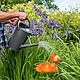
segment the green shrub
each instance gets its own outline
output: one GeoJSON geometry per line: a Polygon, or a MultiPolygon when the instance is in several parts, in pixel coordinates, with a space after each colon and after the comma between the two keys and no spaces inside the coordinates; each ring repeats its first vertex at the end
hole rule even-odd
{"type": "MultiPolygon", "coordinates": [[[[46,26],[45,27],[43,22],[42,27],[43,29],[42,36],[30,36],[30,38],[33,44],[34,43],[39,42],[41,40],[47,41],[51,44],[48,46],[50,49],[51,52],[53,49],[53,53],[57,53],[60,57],[61,59],[61,63],[57,65],[59,69],[58,72],[52,73],[47,73],[49,74],[43,73],[36,72],[36,70],[35,68],[38,63],[42,63],[43,62],[48,61],[52,63],[49,58],[50,54],[50,52],[49,52],[43,48],[37,47],[29,47],[21,50],[17,52],[12,52],[11,50],[7,49],[6,50],[6,56],[4,57],[2,57],[3,65],[3,69],[4,73],[2,77],[3,79],[4,80],[72,80],[79,80],[80,78],[80,45],[79,41],[80,35],[80,33],[76,31],[78,30],[79,31],[78,27],[80,22],[79,21],[79,15],[80,13],[76,11],[68,12],[62,12],[58,11],[56,12],[47,12],[47,14],[45,14],[49,17],[47,19],[49,23],[49,19],[52,18],[54,22],[58,25],[58,28],[52,28],[50,24],[50,23],[46,26]],[[56,39],[52,38],[54,37],[54,33],[52,36],[52,31],[53,29],[56,35],[56,39]],[[70,29],[70,32],[66,32],[67,27],[68,28],[70,29]],[[46,32],[48,33],[44,34],[44,30],[48,31],[46,32]],[[61,37],[57,34],[60,33],[61,37]],[[73,36],[73,38],[70,37],[73,36]],[[73,40],[76,39],[75,41],[73,40]],[[68,45],[66,44],[69,43],[68,45]],[[69,33],[71,34],[68,34],[69,33]]],[[[38,16],[35,12],[33,8],[34,2],[28,2],[30,3],[19,4],[15,4],[17,5],[12,6],[12,8],[7,11],[18,11],[22,9],[27,13],[30,20],[30,21],[34,18],[36,18],[36,21],[39,22],[41,18],[41,16],[38,16]]],[[[42,10],[43,13],[46,9],[42,8],[40,4],[39,6],[36,7],[41,10],[42,10]]],[[[28,43],[28,41],[25,42],[28,43]]],[[[5,10],[4,7],[3,9],[5,10]]]]}

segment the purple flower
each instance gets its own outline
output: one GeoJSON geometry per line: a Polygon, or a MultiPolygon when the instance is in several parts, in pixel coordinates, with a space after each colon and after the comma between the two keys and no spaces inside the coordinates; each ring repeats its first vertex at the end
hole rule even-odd
{"type": "Polygon", "coordinates": [[[56,24],[51,18],[50,20],[50,24],[52,25],[56,25],[56,24]]]}
{"type": "Polygon", "coordinates": [[[62,29],[62,25],[60,25],[60,29],[62,29]]]}
{"type": "Polygon", "coordinates": [[[39,36],[42,36],[42,33],[39,33],[39,36]]]}
{"type": "Polygon", "coordinates": [[[80,29],[80,25],[79,24],[78,29],[80,29]]]}
{"type": "Polygon", "coordinates": [[[32,36],[38,36],[38,33],[33,33],[32,36]]]}
{"type": "Polygon", "coordinates": [[[37,14],[41,11],[38,9],[36,9],[37,14]]]}
{"type": "Polygon", "coordinates": [[[14,29],[14,27],[11,23],[10,26],[11,27],[14,29]]]}
{"type": "Polygon", "coordinates": [[[0,44],[0,49],[2,49],[3,48],[0,44]]]}
{"type": "Polygon", "coordinates": [[[45,12],[44,10],[43,15],[46,15],[46,11],[45,12]]]}
{"type": "Polygon", "coordinates": [[[42,17],[44,20],[47,19],[47,16],[42,15],[42,17]]]}
{"type": "Polygon", "coordinates": [[[52,30],[52,34],[56,31],[52,30]]]}
{"type": "Polygon", "coordinates": [[[54,28],[58,28],[58,25],[56,24],[55,23],[54,28]]]}
{"type": "Polygon", "coordinates": [[[9,34],[6,34],[5,37],[8,38],[9,36],[9,34]]]}
{"type": "Polygon", "coordinates": [[[53,36],[53,39],[58,40],[58,38],[55,33],[53,36]]]}
{"type": "Polygon", "coordinates": [[[66,29],[66,34],[71,34],[71,32],[69,28],[66,29]]]}
{"type": "Polygon", "coordinates": [[[43,23],[42,22],[44,21],[43,17],[39,22],[43,23]]]}
{"type": "Polygon", "coordinates": [[[13,30],[12,29],[11,27],[9,30],[9,31],[11,34],[13,30]]]}
{"type": "Polygon", "coordinates": [[[41,36],[42,36],[42,34],[38,34],[41,36]]]}
{"type": "Polygon", "coordinates": [[[60,34],[60,32],[59,31],[58,36],[61,40],[62,38],[60,34]]]}
{"type": "Polygon", "coordinates": [[[48,24],[48,20],[45,20],[44,26],[47,26],[48,24]]]}
{"type": "Polygon", "coordinates": [[[22,10],[19,10],[19,12],[24,12],[24,9],[20,9],[22,10]]]}
{"type": "Polygon", "coordinates": [[[37,4],[34,4],[33,9],[36,9],[37,4]]]}
{"type": "Polygon", "coordinates": [[[12,27],[10,27],[9,30],[10,33],[12,33],[14,28],[12,27]]]}
{"type": "Polygon", "coordinates": [[[38,28],[41,28],[41,22],[38,22],[37,26],[38,24],[38,28]]]}
{"type": "Polygon", "coordinates": [[[42,32],[42,28],[38,28],[38,33],[42,32]]]}
{"type": "Polygon", "coordinates": [[[38,14],[40,16],[42,16],[42,11],[40,10],[38,14]]]}
{"type": "Polygon", "coordinates": [[[31,21],[30,26],[32,29],[34,26],[34,25],[31,21]]]}
{"type": "Polygon", "coordinates": [[[33,18],[32,21],[33,24],[37,24],[36,18],[33,18]]]}
{"type": "Polygon", "coordinates": [[[4,57],[6,55],[4,50],[1,51],[1,52],[4,57]]]}

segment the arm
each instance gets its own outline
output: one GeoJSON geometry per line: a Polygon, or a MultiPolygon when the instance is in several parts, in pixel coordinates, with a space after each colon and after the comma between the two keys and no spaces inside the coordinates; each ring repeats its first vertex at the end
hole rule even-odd
{"type": "Polygon", "coordinates": [[[16,18],[14,17],[19,18],[19,13],[17,12],[0,12],[0,23],[1,21],[4,22],[12,18],[16,18]]]}
{"type": "Polygon", "coordinates": [[[18,19],[23,20],[27,19],[27,14],[23,12],[0,12],[0,23],[1,21],[4,22],[10,19],[15,18],[20,18],[18,19]]]}

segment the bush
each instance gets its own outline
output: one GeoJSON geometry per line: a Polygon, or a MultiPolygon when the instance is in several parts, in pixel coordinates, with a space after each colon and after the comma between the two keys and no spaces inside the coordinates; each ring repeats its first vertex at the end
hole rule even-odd
{"type": "MultiPolygon", "coordinates": [[[[40,28],[40,30],[35,32],[36,33],[32,35],[34,36],[30,36],[31,42],[32,43],[36,43],[40,41],[41,40],[47,41],[51,44],[49,45],[47,45],[42,48],[38,47],[29,47],[21,50],[17,52],[13,52],[9,49],[6,49],[6,56],[2,57],[3,64],[3,68],[4,72],[3,77],[2,75],[3,80],[38,80],[46,80],[44,79],[53,80],[79,80],[80,78],[80,57],[79,59],[80,51],[80,44],[78,43],[80,39],[79,40],[80,36],[79,19],[79,15],[80,13],[78,11],[66,12],[62,12],[58,11],[54,12],[49,12],[40,5],[37,6],[37,9],[34,5],[34,2],[28,2],[30,3],[17,4],[13,6],[12,7],[12,8],[7,11],[25,11],[27,13],[31,23],[33,23],[34,23],[32,27],[32,24],[31,25],[32,30],[34,25],[36,28],[40,28]],[[54,73],[38,73],[35,68],[38,63],[41,63],[47,61],[52,63],[49,59],[49,57],[52,51],[54,52],[52,53],[57,53],[59,55],[61,59],[61,63],[59,64],[55,64],[57,65],[59,69],[58,72],[54,73]],[[39,25],[39,24],[41,20],[42,24],[39,25]],[[39,35],[39,31],[42,32],[39,35]],[[69,45],[66,44],[69,43],[69,45]],[[34,10],[33,8],[34,6],[34,10]],[[74,40],[75,38],[75,41],[74,40]],[[75,43],[75,46],[74,44],[75,43]]],[[[25,42],[28,43],[28,41],[25,42]]],[[[3,9],[5,10],[4,7],[3,9]]]]}

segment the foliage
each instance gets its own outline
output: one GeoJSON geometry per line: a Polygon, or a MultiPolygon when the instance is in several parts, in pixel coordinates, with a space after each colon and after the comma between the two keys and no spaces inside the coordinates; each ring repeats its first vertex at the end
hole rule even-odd
{"type": "MultiPolygon", "coordinates": [[[[47,9],[44,9],[41,5],[37,6],[36,5],[37,9],[33,9],[34,7],[34,3],[33,1],[28,3],[24,4],[26,3],[21,4],[17,4],[11,7],[13,8],[7,10],[12,11],[19,11],[23,9],[28,15],[29,18],[32,23],[33,18],[34,20],[35,18],[37,22],[39,25],[40,20],[43,19],[43,14],[41,17],[41,12],[44,13],[46,11],[45,15],[46,14],[45,18],[47,15],[47,19],[46,17],[45,20],[42,22],[41,27],[42,25],[43,29],[46,29],[47,33],[48,31],[50,35],[51,33],[52,39],[57,39],[59,36],[61,40],[62,38],[62,40],[67,43],[71,42],[75,42],[74,43],[78,41],[79,43],[80,35],[80,19],[79,21],[80,17],[79,15],[80,13],[76,10],[74,10],[70,12],[65,12],[67,11],[63,12],[58,11],[52,12],[47,12],[47,9]]],[[[3,5],[3,10],[5,9],[3,5]]]]}
{"type": "Polygon", "coordinates": [[[45,6],[47,8],[51,9],[51,8],[55,9],[59,9],[58,6],[57,6],[54,4],[51,3],[55,1],[53,0],[34,0],[35,3],[40,5],[40,4],[45,6]]]}
{"type": "Polygon", "coordinates": [[[31,0],[1,0],[1,4],[5,4],[5,5],[9,4],[13,4],[22,3],[30,1],[31,0]]]}
{"type": "MultiPolygon", "coordinates": [[[[26,12],[27,13],[29,18],[32,24],[32,20],[35,18],[37,23],[38,23],[44,18],[41,18],[45,16],[43,16],[43,12],[47,17],[44,21],[41,26],[42,26],[42,36],[39,35],[31,36],[30,35],[31,43],[36,43],[40,41],[48,41],[50,44],[46,46],[45,47],[47,48],[35,47],[30,47],[22,49],[17,52],[14,52],[9,49],[6,49],[6,56],[2,56],[1,59],[3,63],[0,64],[2,64],[3,74],[1,76],[3,80],[47,80],[45,79],[50,80],[79,80],[80,78],[80,44],[79,42],[80,38],[80,30],[79,26],[80,20],[79,12],[75,10],[76,11],[68,12],[63,12],[57,11],[50,13],[52,12],[47,12],[47,11],[48,10],[43,8],[41,5],[35,6],[38,8],[33,9],[34,5],[34,2],[28,2],[30,3],[26,3],[13,5],[11,9],[8,9],[8,11],[21,11],[21,10],[26,12]],[[59,69],[58,72],[52,73],[47,73],[49,74],[44,73],[40,73],[36,72],[35,68],[37,64],[47,61],[51,62],[50,61],[49,57],[51,53],[52,50],[54,52],[52,53],[56,53],[60,56],[61,60],[61,63],[59,64],[55,64],[57,65],[59,69]],[[39,10],[43,11],[42,12],[42,16],[41,17],[40,12],[39,10]],[[47,25],[45,25],[45,23],[48,19],[47,25]],[[38,12],[36,11],[37,9],[38,11],[38,12]],[[46,10],[46,12],[45,14],[45,10],[46,10]],[[47,51],[50,50],[50,52],[47,51]],[[73,35],[73,39],[72,37],[73,35]]],[[[3,9],[4,11],[6,10],[3,5],[3,9]]],[[[26,43],[29,43],[27,40],[26,43]]]]}
{"type": "Polygon", "coordinates": [[[12,7],[10,6],[20,3],[18,4],[22,3],[26,3],[30,1],[34,1],[36,3],[40,5],[43,5],[44,7],[48,6],[49,9],[52,8],[55,10],[55,9],[59,9],[58,6],[54,5],[56,4],[50,4],[54,1],[48,0],[1,0],[0,2],[3,6],[4,4],[4,6],[7,10],[9,6],[10,9],[12,7]]]}

